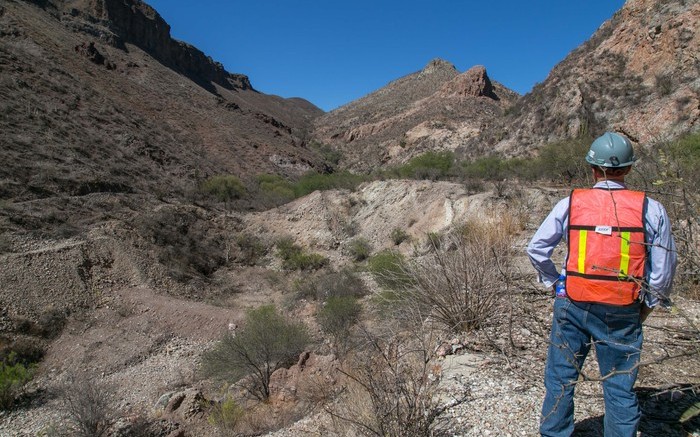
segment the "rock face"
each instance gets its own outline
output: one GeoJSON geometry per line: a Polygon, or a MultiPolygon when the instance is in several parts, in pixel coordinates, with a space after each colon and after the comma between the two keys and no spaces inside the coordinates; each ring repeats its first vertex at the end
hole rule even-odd
{"type": "Polygon", "coordinates": [[[484,66],[475,66],[464,73],[458,76],[444,85],[439,92],[439,96],[446,98],[454,96],[463,97],[488,97],[498,101],[498,97],[494,92],[493,86],[487,74],[484,66]]]}
{"type": "Polygon", "coordinates": [[[490,80],[483,66],[476,66],[461,75],[450,62],[438,59],[431,61],[420,71],[401,78],[370,94],[333,111],[316,120],[312,136],[319,141],[330,144],[344,152],[345,158],[344,164],[354,169],[365,170],[388,164],[397,164],[429,150],[454,150],[466,140],[489,128],[490,124],[502,114],[503,109],[517,99],[517,94],[490,80]]]}
{"type": "MultiPolygon", "coordinates": [[[[49,198],[62,195],[83,196],[98,192],[143,193],[163,192],[180,199],[203,179],[218,174],[232,174],[245,180],[263,172],[293,177],[323,165],[320,158],[304,147],[311,120],[324,112],[307,101],[267,95],[255,91],[245,76],[232,74],[193,47],[170,38],[169,27],[155,11],[139,0],[49,0],[32,2],[22,1],[3,3],[0,19],[0,100],[0,138],[3,167],[0,171],[0,197],[14,201],[49,198]]],[[[78,218],[84,215],[83,207],[73,211],[78,218]]]]}
{"type": "Polygon", "coordinates": [[[602,25],[588,41],[575,50],[563,61],[555,67],[544,82],[538,85],[509,110],[509,116],[502,120],[493,132],[483,135],[474,141],[493,145],[497,150],[510,154],[523,154],[546,143],[588,132],[595,136],[605,130],[616,130],[643,144],[671,138],[681,133],[697,129],[700,124],[700,62],[697,57],[700,50],[700,2],[677,0],[670,1],[629,0],[611,19],[602,25]]]}
{"type": "Polygon", "coordinates": [[[253,88],[245,75],[228,73],[220,63],[214,61],[196,48],[188,44],[171,39],[170,27],[154,9],[140,0],[56,0],[55,4],[63,14],[63,20],[70,24],[76,16],[82,20],[72,24],[84,31],[98,34],[100,38],[117,47],[124,48],[126,43],[136,45],[160,61],[185,75],[205,87],[210,81],[228,89],[249,90],[253,88]]]}

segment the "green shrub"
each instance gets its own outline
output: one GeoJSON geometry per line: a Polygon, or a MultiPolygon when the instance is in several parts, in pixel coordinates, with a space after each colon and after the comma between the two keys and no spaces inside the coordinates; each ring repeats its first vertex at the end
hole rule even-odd
{"type": "Polygon", "coordinates": [[[296,289],[296,295],[297,299],[312,299],[320,301],[326,300],[332,297],[349,297],[358,298],[366,295],[368,291],[364,283],[355,273],[347,269],[336,272],[329,272],[314,278],[306,278],[298,283],[296,289]]]}
{"type": "Polygon", "coordinates": [[[499,157],[495,156],[489,156],[477,159],[475,161],[462,163],[462,175],[467,179],[492,180],[502,179],[506,174],[506,161],[499,157]]]}
{"type": "Polygon", "coordinates": [[[376,281],[379,285],[391,289],[399,289],[405,286],[411,281],[406,271],[406,261],[403,255],[395,251],[387,250],[377,253],[368,259],[368,269],[376,281]]]}
{"type": "Polygon", "coordinates": [[[349,333],[350,329],[358,322],[361,311],[361,305],[354,296],[330,296],[317,315],[317,320],[322,330],[326,333],[331,336],[338,352],[343,353],[347,350],[350,338],[349,333]]]}
{"type": "Polygon", "coordinates": [[[240,251],[240,257],[239,261],[250,266],[257,264],[258,261],[267,254],[268,248],[260,239],[259,237],[246,233],[241,233],[236,236],[235,241],[240,251]]]}
{"type": "Polygon", "coordinates": [[[244,415],[245,411],[234,399],[227,398],[222,402],[214,406],[212,411],[208,418],[208,422],[213,425],[222,432],[223,435],[228,435],[233,433],[236,426],[240,422],[244,415]]]}
{"type": "Polygon", "coordinates": [[[270,376],[278,369],[293,364],[309,343],[310,337],[303,323],[290,321],[280,314],[273,305],[267,305],[248,311],[242,328],[234,335],[228,334],[210,350],[203,355],[202,370],[205,375],[220,380],[236,383],[252,396],[263,401],[268,399],[270,394],[270,376]]]}
{"type": "Polygon", "coordinates": [[[282,204],[290,201],[296,198],[293,184],[278,175],[265,174],[256,176],[256,181],[263,196],[267,198],[275,204],[282,204]]]}
{"type": "Polygon", "coordinates": [[[390,173],[402,178],[437,180],[446,177],[452,168],[455,161],[454,153],[447,151],[437,152],[431,151],[413,158],[403,165],[397,168],[393,169],[390,173]]]}
{"type": "Polygon", "coordinates": [[[406,241],[409,237],[407,233],[402,229],[398,228],[394,228],[391,233],[390,237],[392,241],[395,245],[399,245],[403,242],[406,241]]]}
{"type": "Polygon", "coordinates": [[[344,171],[327,174],[322,174],[314,172],[310,172],[301,177],[294,185],[294,193],[298,198],[318,190],[345,189],[354,190],[358,185],[366,180],[365,176],[355,174],[344,171]]]}
{"type": "Polygon", "coordinates": [[[671,143],[669,147],[669,157],[678,174],[691,185],[697,187],[700,182],[700,172],[697,171],[700,166],[700,133],[695,133],[684,136],[671,143]]]}
{"type": "Polygon", "coordinates": [[[367,176],[359,175],[345,171],[323,174],[312,171],[305,174],[296,182],[290,182],[277,175],[270,175],[266,174],[257,176],[257,183],[262,195],[277,204],[281,204],[306,195],[318,190],[345,189],[353,190],[361,183],[368,179],[367,176]]]}
{"type": "Polygon", "coordinates": [[[548,144],[540,149],[539,155],[536,159],[536,166],[539,170],[538,177],[558,181],[565,181],[571,184],[575,181],[581,184],[586,184],[591,175],[590,165],[584,160],[592,141],[589,137],[583,137],[582,138],[570,139],[548,144]]]}
{"type": "Polygon", "coordinates": [[[283,268],[287,270],[302,270],[306,271],[311,270],[317,270],[322,268],[327,265],[329,260],[321,254],[315,253],[308,253],[302,252],[292,256],[292,257],[283,261],[283,268]]]}
{"type": "Polygon", "coordinates": [[[333,149],[330,145],[319,143],[315,141],[311,141],[309,145],[310,149],[314,151],[320,155],[325,161],[333,167],[337,166],[342,158],[342,154],[340,151],[333,149]]]}
{"type": "Polygon", "coordinates": [[[317,270],[328,264],[328,258],[316,253],[306,253],[303,248],[297,245],[289,238],[285,238],[278,241],[276,245],[278,250],[278,255],[282,260],[282,267],[286,270],[317,270]]]}
{"type": "Polygon", "coordinates": [[[370,256],[371,252],[371,244],[366,238],[360,237],[350,241],[348,245],[348,251],[351,257],[356,261],[362,261],[366,259],[370,256]]]}
{"type": "Polygon", "coordinates": [[[216,175],[202,182],[199,189],[205,194],[212,196],[221,202],[228,202],[236,199],[240,199],[246,192],[245,186],[243,184],[236,176],[230,175],[216,175]]]}
{"type": "Polygon", "coordinates": [[[11,352],[0,364],[0,409],[7,409],[11,408],[16,398],[21,392],[25,384],[31,380],[34,369],[34,364],[26,365],[20,362],[15,352],[11,352]]]}

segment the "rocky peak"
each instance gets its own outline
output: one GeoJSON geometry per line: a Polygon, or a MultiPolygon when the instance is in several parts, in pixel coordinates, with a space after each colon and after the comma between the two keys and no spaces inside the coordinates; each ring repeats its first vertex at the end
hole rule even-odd
{"type": "Polygon", "coordinates": [[[140,0],[51,0],[55,7],[63,13],[62,19],[78,29],[94,35],[115,47],[124,48],[127,43],[137,46],[165,64],[188,77],[210,91],[214,91],[212,82],[228,89],[252,89],[249,79],[245,75],[228,73],[221,64],[215,61],[193,46],[173,39],[170,34],[170,27],[154,9],[140,0]]]}
{"type": "Polygon", "coordinates": [[[494,94],[493,86],[484,66],[477,65],[464,72],[445,84],[439,92],[441,97],[453,96],[462,97],[479,97],[483,96],[498,100],[498,97],[494,94]]]}
{"type": "Polygon", "coordinates": [[[435,58],[428,63],[421,71],[419,75],[422,76],[432,74],[438,72],[442,72],[457,73],[457,70],[454,65],[449,62],[439,58],[435,58]]]}

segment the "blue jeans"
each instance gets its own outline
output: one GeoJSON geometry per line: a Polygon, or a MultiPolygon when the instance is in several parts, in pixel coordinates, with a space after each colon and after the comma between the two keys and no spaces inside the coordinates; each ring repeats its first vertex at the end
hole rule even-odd
{"type": "Polygon", "coordinates": [[[574,429],[574,389],[584,362],[592,343],[595,348],[602,380],[605,406],[604,428],[606,437],[635,437],[641,415],[636,395],[633,390],[638,371],[638,367],[643,339],[640,315],[640,303],[627,306],[615,306],[591,303],[574,302],[565,297],[555,298],[553,321],[545,373],[546,394],[543,404],[540,431],[542,436],[570,436],[574,429]]]}

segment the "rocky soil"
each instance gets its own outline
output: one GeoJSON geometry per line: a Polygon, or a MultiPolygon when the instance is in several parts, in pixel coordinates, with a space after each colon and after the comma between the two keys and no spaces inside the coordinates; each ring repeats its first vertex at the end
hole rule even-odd
{"type": "MultiPolygon", "coordinates": [[[[54,241],[12,237],[10,252],[1,256],[2,301],[11,303],[1,321],[8,330],[18,322],[17,315],[36,321],[48,308],[68,312],[67,323],[57,338],[45,341],[46,355],[20,406],[13,411],[0,413],[0,435],[29,436],[65,429],[64,393],[68,379],[87,374],[111,389],[110,403],[122,415],[117,427],[125,429],[147,416],[161,435],[218,435],[208,422],[207,401],[220,399],[222,389],[198,374],[200,355],[228,330],[240,326],[246,309],[273,302],[308,324],[317,339],[321,335],[314,323],[315,306],[312,302],[294,301],[293,280],[305,276],[281,271],[273,252],[255,265],[225,264],[208,281],[183,284],[173,279],[135,231],[115,221],[94,228],[86,237],[54,241]]],[[[357,191],[317,192],[268,212],[240,214],[225,213],[209,221],[220,237],[245,231],[270,241],[284,235],[292,237],[298,244],[328,256],[334,269],[353,263],[344,248],[352,238],[363,237],[373,242],[375,251],[391,247],[413,256],[420,253],[426,235],[475,218],[485,219],[512,215],[522,220],[522,231],[513,237],[512,247],[520,254],[539,221],[564,192],[513,187],[506,198],[487,192],[469,196],[460,184],[420,181],[379,181],[361,186],[357,191]],[[397,247],[389,236],[393,228],[405,229],[411,238],[397,247]],[[347,223],[354,223],[352,235],[347,234],[347,223]]],[[[512,267],[523,272],[522,283],[511,290],[515,304],[510,327],[459,338],[445,338],[448,353],[435,361],[445,403],[463,391],[469,394],[466,402],[447,411],[440,421],[441,429],[453,436],[510,435],[535,435],[542,392],[542,375],[551,305],[547,292],[538,288],[522,254],[512,267]]],[[[320,384],[331,387],[339,382],[336,359],[322,343],[297,365],[275,376],[273,399],[265,416],[282,428],[269,436],[328,435],[353,435],[350,429],[307,401],[320,384]]],[[[642,431],[651,436],[681,436],[699,430],[697,422],[679,424],[678,417],[698,397],[669,389],[670,384],[698,384],[696,356],[661,362],[642,368],[638,386],[645,410],[642,431]]],[[[645,359],[651,360],[687,348],[688,322],[700,323],[700,304],[679,296],[676,304],[683,312],[659,311],[648,321],[645,359]]],[[[599,382],[580,382],[577,407],[577,435],[599,435],[603,410],[599,382]]],[[[595,362],[591,358],[586,369],[595,375],[595,362]]],[[[170,205],[161,208],[184,208],[170,205]]]]}

